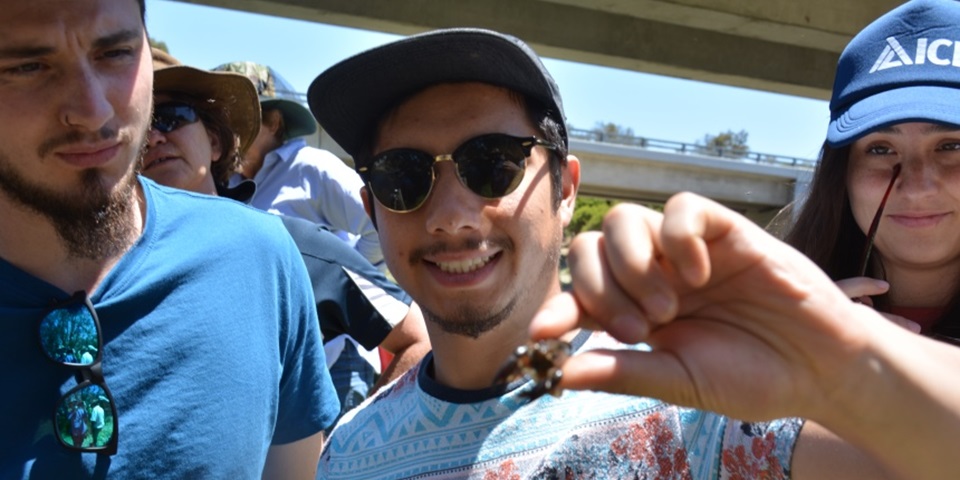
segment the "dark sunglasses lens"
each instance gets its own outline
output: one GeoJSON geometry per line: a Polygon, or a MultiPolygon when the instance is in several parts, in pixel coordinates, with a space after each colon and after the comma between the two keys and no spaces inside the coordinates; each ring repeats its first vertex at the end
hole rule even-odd
{"type": "Polygon", "coordinates": [[[55,309],[46,315],[41,321],[39,329],[41,345],[45,354],[55,361],[72,366],[89,366],[96,362],[100,355],[100,340],[97,323],[94,319],[93,314],[84,303],[75,303],[55,309]]]}
{"type": "Polygon", "coordinates": [[[163,133],[169,133],[179,128],[184,125],[193,123],[198,120],[197,114],[195,109],[188,105],[182,104],[163,104],[155,106],[152,127],[163,133]]]}
{"type": "Polygon", "coordinates": [[[402,212],[414,210],[423,204],[430,192],[433,179],[432,175],[433,159],[425,153],[413,150],[398,149],[385,152],[374,159],[369,170],[369,182],[372,193],[381,204],[391,210],[402,212]]]}
{"type": "Polygon", "coordinates": [[[457,149],[454,155],[459,173],[469,189],[484,198],[498,198],[507,195],[515,190],[522,180],[525,169],[526,152],[518,139],[504,135],[486,135],[469,141],[457,149]]]}
{"type": "Polygon", "coordinates": [[[111,397],[100,385],[88,384],[69,393],[62,398],[55,412],[55,423],[57,435],[65,445],[80,448],[92,450],[106,448],[114,437],[115,427],[115,410],[111,397]]]}

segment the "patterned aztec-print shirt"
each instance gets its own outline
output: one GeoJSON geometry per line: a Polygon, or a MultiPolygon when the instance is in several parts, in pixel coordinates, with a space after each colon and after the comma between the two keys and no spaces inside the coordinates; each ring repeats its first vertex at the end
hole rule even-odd
{"type": "MultiPolygon", "coordinates": [[[[529,387],[523,379],[508,386],[477,391],[454,390],[435,383],[428,374],[433,356],[427,355],[421,364],[344,417],[329,439],[320,460],[317,479],[527,479],[590,478],[689,479],[789,479],[790,459],[802,422],[795,418],[759,423],[740,422],[713,413],[673,406],[654,399],[594,392],[564,391],[560,399],[546,395],[530,403],[520,395],[529,387]]],[[[625,347],[603,333],[581,334],[573,344],[583,349],[625,347]]]]}

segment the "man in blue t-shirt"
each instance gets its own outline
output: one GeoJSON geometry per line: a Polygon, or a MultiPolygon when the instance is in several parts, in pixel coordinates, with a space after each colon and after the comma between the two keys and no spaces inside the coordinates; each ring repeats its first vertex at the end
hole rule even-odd
{"type": "Polygon", "coordinates": [[[340,410],[325,363],[313,297],[301,256],[278,219],[231,201],[167,189],[135,174],[151,115],[152,68],[142,0],[36,1],[6,3],[0,13],[0,123],[0,306],[0,349],[15,363],[0,374],[0,383],[11,393],[3,397],[3,411],[17,413],[7,420],[0,442],[0,478],[301,478],[313,476],[326,429],[340,410]],[[88,412],[95,403],[104,408],[104,428],[96,438],[89,435],[88,412]],[[82,427],[72,433],[70,421],[82,418],[82,427]]]}
{"type": "MultiPolygon", "coordinates": [[[[294,241],[306,266],[315,299],[326,359],[343,412],[355,407],[375,389],[391,380],[420,360],[430,347],[420,311],[407,294],[358,253],[321,225],[299,218],[281,215],[281,220],[294,241]],[[394,356],[387,365],[381,365],[380,348],[394,356]]],[[[238,167],[245,148],[254,143],[260,127],[256,88],[247,78],[236,73],[203,70],[184,65],[167,53],[153,48],[155,113],[142,160],[142,175],[166,186],[203,194],[214,195],[248,203],[259,187],[251,179],[229,188],[229,174],[238,167]],[[178,111],[203,111],[194,122],[178,121],[178,111]],[[211,148],[197,148],[208,143],[211,148]]]]}

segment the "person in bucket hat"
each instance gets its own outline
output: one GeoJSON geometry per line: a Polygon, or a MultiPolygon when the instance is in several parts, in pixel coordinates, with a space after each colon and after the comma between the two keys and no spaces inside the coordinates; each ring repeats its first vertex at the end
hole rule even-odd
{"type": "MultiPolygon", "coordinates": [[[[405,292],[359,254],[326,229],[306,220],[279,215],[303,257],[314,293],[327,363],[340,404],[341,415],[361,402],[370,392],[393,379],[421,358],[430,347],[420,311],[405,292]],[[393,356],[393,362],[381,365],[378,346],[393,356]]],[[[153,48],[154,68],[155,121],[147,137],[147,147],[143,157],[143,174],[163,185],[203,194],[220,196],[247,203],[256,190],[255,182],[247,180],[231,188],[226,182],[239,163],[240,156],[253,141],[259,130],[260,103],[254,85],[241,74],[223,71],[206,71],[185,66],[165,52],[153,48]],[[183,112],[186,106],[197,111],[196,116],[183,112]],[[186,117],[169,117],[177,112],[186,117]]]]}
{"type": "Polygon", "coordinates": [[[808,256],[844,287],[850,297],[871,305],[895,321],[915,331],[956,343],[960,337],[960,41],[960,2],[953,0],[912,0],[888,12],[858,33],[840,55],[830,106],[831,118],[821,156],[809,193],[785,239],[808,256]]]}
{"type": "MultiPolygon", "coordinates": [[[[794,418],[746,423],[704,410],[686,409],[654,399],[585,391],[561,391],[553,365],[572,353],[603,349],[648,350],[647,344],[625,345],[602,333],[583,330],[569,332],[562,341],[531,346],[528,329],[540,305],[561,292],[557,271],[564,226],[571,218],[580,176],[580,160],[569,154],[560,90],[534,51],[517,37],[483,29],[453,28],[412,36],[350,57],[318,75],[307,92],[311,110],[329,134],[352,155],[365,182],[364,203],[377,223],[390,272],[424,310],[433,351],[416,367],[348,415],[335,427],[318,466],[318,478],[727,478],[785,478],[794,470],[813,478],[877,476],[850,446],[831,441],[829,450],[819,439],[801,436],[802,420],[794,418]],[[839,459],[853,461],[832,472],[814,465],[839,459]],[[541,372],[541,378],[523,378],[524,367],[541,372]]],[[[750,365],[740,364],[726,374],[735,379],[749,376],[750,365]]]]}
{"type": "Polygon", "coordinates": [[[235,73],[207,71],[184,65],[165,51],[153,47],[154,87],[156,103],[155,116],[170,123],[169,127],[181,127],[164,132],[152,127],[147,150],[141,161],[141,173],[159,183],[177,188],[205,193],[217,193],[230,197],[249,197],[254,191],[252,183],[245,183],[234,189],[228,187],[229,180],[239,169],[242,154],[252,145],[260,129],[260,105],[255,91],[245,77],[235,73]],[[190,128],[183,117],[178,118],[178,112],[200,121],[204,128],[198,129],[197,134],[201,141],[184,140],[183,152],[174,145],[190,128]],[[205,133],[210,136],[210,142],[202,142],[205,133]],[[161,148],[159,142],[169,145],[161,148]],[[205,151],[196,153],[198,147],[205,151]]]}
{"type": "Polygon", "coordinates": [[[382,254],[374,226],[365,213],[359,194],[362,182],[355,172],[329,151],[309,146],[303,136],[316,133],[316,122],[310,112],[302,104],[292,86],[270,67],[250,61],[237,61],[216,66],[213,71],[232,72],[247,76],[256,88],[262,109],[262,119],[260,133],[243,157],[240,174],[235,176],[230,185],[237,185],[245,179],[252,179],[257,185],[257,189],[250,201],[251,206],[270,212],[304,219],[325,226],[356,250],[372,264],[385,271],[382,254]]]}

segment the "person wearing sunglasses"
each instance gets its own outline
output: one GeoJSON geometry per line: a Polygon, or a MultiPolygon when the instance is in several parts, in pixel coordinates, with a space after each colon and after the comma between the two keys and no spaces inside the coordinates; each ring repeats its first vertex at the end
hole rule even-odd
{"type": "Polygon", "coordinates": [[[871,23],[852,40],[840,57],[830,105],[831,119],[819,163],[805,201],[783,223],[789,224],[784,239],[808,256],[843,287],[850,297],[874,306],[889,318],[915,331],[960,344],[960,176],[960,92],[960,51],[953,42],[960,37],[960,3],[948,0],[917,0],[908,2],[871,23]]]}
{"type": "MultiPolygon", "coordinates": [[[[328,366],[339,398],[341,415],[355,407],[371,393],[396,377],[422,358],[430,348],[421,312],[408,295],[359,254],[326,229],[305,220],[281,215],[284,224],[296,244],[307,267],[315,298],[328,366]],[[381,364],[378,348],[382,348],[393,357],[389,364],[381,364]]],[[[242,154],[254,141],[259,127],[259,104],[255,88],[244,76],[234,73],[202,70],[183,65],[171,55],[154,47],[154,116],[142,162],[144,175],[163,185],[204,194],[220,196],[247,203],[257,188],[251,179],[229,188],[230,175],[239,167],[242,154]]]]}
{"type": "Polygon", "coordinates": [[[233,178],[232,185],[247,179],[255,181],[258,188],[250,200],[251,206],[270,212],[304,219],[325,226],[358,252],[372,264],[385,271],[379,240],[373,225],[364,210],[359,194],[362,183],[356,173],[331,152],[310,146],[304,137],[314,134],[317,130],[316,121],[298,98],[292,86],[271,67],[248,61],[237,61],[216,66],[213,71],[234,72],[247,76],[257,89],[262,111],[260,131],[244,154],[240,173],[233,178]]]}
{"type": "Polygon", "coordinates": [[[155,71],[155,102],[152,122],[147,141],[147,147],[140,164],[141,174],[163,185],[201,193],[214,194],[218,192],[230,197],[251,195],[256,188],[248,182],[232,189],[227,187],[230,178],[239,168],[242,151],[249,147],[258,132],[259,104],[250,100],[246,78],[239,75],[204,71],[182,65],[166,52],[153,47],[152,52],[155,71]]]}
{"type": "MultiPolygon", "coordinates": [[[[169,189],[137,174],[151,122],[168,131],[198,126],[204,112],[176,104],[166,105],[153,123],[153,73],[142,0],[33,0],[5,2],[0,15],[0,178],[0,348],[11,359],[0,378],[6,390],[0,405],[8,414],[0,441],[0,478],[303,478],[313,475],[326,429],[340,410],[326,365],[313,297],[304,263],[280,220],[231,201],[169,189]]],[[[183,176],[171,154],[161,172],[183,176]]],[[[233,136],[219,141],[232,146],[233,136]]]]}
{"type": "MultiPolygon", "coordinates": [[[[467,28],[440,30],[409,37],[348,58],[320,74],[307,90],[310,108],[325,130],[352,156],[365,185],[362,194],[369,214],[376,222],[389,270],[423,309],[433,350],[419,365],[344,417],[332,433],[319,462],[318,478],[562,478],[576,476],[595,478],[787,478],[798,461],[809,462],[813,457],[791,459],[803,422],[796,418],[748,423],[705,411],[683,408],[654,399],[573,390],[538,396],[550,387],[522,378],[497,381],[504,369],[518,363],[511,356],[527,344],[532,317],[546,300],[560,293],[559,264],[563,226],[570,221],[580,177],[580,161],[569,153],[560,91],[534,51],[519,39],[493,31],[467,28]]],[[[851,466],[828,472],[807,468],[808,478],[856,477],[878,478],[871,463],[858,463],[863,454],[829,440],[836,448],[816,460],[852,460],[851,466]]],[[[564,336],[574,353],[602,348],[648,349],[644,344],[625,345],[604,334],[581,330],[564,336]]],[[[560,348],[545,351],[544,357],[559,359],[566,355],[560,342],[560,348]]],[[[748,365],[731,371],[730,375],[749,375],[748,365]]]]}

